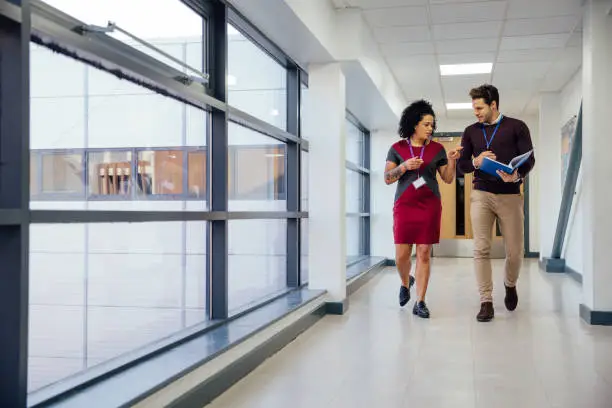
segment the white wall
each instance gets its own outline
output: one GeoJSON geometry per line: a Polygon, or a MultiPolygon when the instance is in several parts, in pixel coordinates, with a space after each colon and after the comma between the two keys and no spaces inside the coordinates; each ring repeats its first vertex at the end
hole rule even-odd
{"type": "Polygon", "coordinates": [[[390,259],[395,259],[393,235],[393,216],[392,211],[397,184],[389,185],[384,184],[384,172],[385,162],[389,148],[394,143],[399,139],[396,132],[385,130],[371,132],[371,170],[370,174],[371,180],[370,187],[371,185],[371,252],[372,256],[381,256],[390,259]]]}
{"type": "MultiPolygon", "coordinates": [[[[580,189],[582,172],[580,172],[578,177],[577,186],[577,191],[575,195],[569,222],[567,229],[562,257],[565,258],[566,265],[576,272],[581,273],[583,269],[582,246],[583,209],[581,203],[581,198],[580,189]]],[[[582,96],[582,70],[579,70],[561,92],[561,122],[559,126],[559,136],[561,127],[574,115],[578,115],[582,96]]]]}

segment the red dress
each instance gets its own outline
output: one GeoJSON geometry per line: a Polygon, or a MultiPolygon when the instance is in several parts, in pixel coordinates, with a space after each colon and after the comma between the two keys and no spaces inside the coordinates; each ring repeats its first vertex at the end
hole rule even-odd
{"type": "Polygon", "coordinates": [[[387,156],[387,160],[398,165],[414,156],[423,158],[423,164],[419,169],[408,171],[398,180],[393,211],[394,224],[393,229],[395,244],[434,244],[439,243],[442,211],[441,198],[436,175],[438,168],[448,163],[446,152],[442,144],[430,140],[424,147],[412,147],[412,153],[408,140],[402,140],[392,145],[387,156]],[[423,177],[425,184],[416,189],[414,183],[419,177],[423,177]]]}

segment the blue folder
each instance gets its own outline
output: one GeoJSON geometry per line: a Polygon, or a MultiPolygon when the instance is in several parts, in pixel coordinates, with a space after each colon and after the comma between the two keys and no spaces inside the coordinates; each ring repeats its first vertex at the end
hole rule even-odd
{"type": "Polygon", "coordinates": [[[487,157],[484,158],[480,167],[479,170],[491,175],[501,178],[497,172],[499,170],[503,171],[509,174],[511,174],[524,163],[530,157],[534,150],[531,150],[512,159],[509,164],[504,164],[495,160],[493,160],[487,157]]]}

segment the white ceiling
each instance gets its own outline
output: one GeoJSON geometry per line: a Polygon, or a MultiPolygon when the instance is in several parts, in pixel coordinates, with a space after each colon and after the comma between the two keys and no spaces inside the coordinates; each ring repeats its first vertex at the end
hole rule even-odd
{"type": "Polygon", "coordinates": [[[430,100],[439,114],[445,112],[449,118],[471,116],[471,111],[446,111],[445,103],[470,102],[468,93],[471,88],[486,82],[494,84],[500,91],[500,109],[511,116],[537,113],[539,91],[560,91],[582,64],[582,45],[581,0],[332,0],[337,8],[357,7],[361,9],[365,19],[370,26],[381,51],[400,85],[408,101],[423,97],[430,100]],[[440,77],[439,64],[493,62],[493,72],[489,74],[440,77]]]}

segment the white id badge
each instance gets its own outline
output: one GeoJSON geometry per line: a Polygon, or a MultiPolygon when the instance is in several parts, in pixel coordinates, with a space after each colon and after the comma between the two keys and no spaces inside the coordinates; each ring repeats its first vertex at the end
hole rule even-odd
{"type": "Polygon", "coordinates": [[[426,183],[423,177],[419,177],[416,181],[413,182],[413,187],[414,185],[415,189],[419,189],[421,187],[426,184],[426,183]]]}

